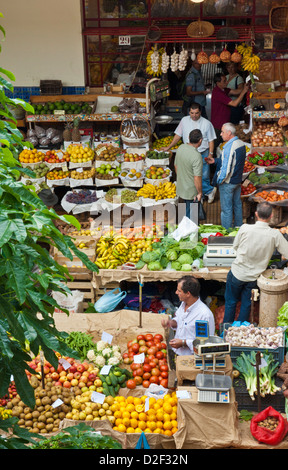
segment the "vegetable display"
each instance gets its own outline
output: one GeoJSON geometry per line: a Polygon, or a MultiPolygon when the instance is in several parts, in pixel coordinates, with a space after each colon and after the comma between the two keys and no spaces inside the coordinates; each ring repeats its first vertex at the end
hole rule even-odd
{"type": "Polygon", "coordinates": [[[264,190],[257,192],[255,195],[255,197],[264,199],[265,201],[270,202],[275,202],[284,201],[288,199],[288,191],[284,191],[280,190],[281,191],[269,190],[264,190]]]}
{"type": "Polygon", "coordinates": [[[248,154],[247,159],[249,162],[255,165],[262,166],[266,167],[279,165],[284,163],[285,159],[283,152],[272,153],[268,151],[262,154],[261,154],[256,151],[252,153],[248,154]]]}
{"type": "Polygon", "coordinates": [[[283,328],[279,326],[280,327],[276,327],[260,328],[256,327],[252,324],[248,325],[234,326],[229,326],[225,333],[225,341],[229,342],[232,347],[243,347],[261,348],[265,349],[270,348],[274,349],[283,346],[283,328]]]}
{"type": "MultiPolygon", "coordinates": [[[[236,360],[236,364],[233,366],[240,372],[244,379],[246,384],[247,390],[252,400],[255,400],[255,395],[257,395],[257,385],[256,362],[256,351],[252,351],[248,354],[242,352],[240,356],[236,360]]],[[[260,393],[261,397],[265,397],[267,395],[274,395],[276,392],[282,390],[275,385],[275,379],[274,377],[278,369],[279,363],[275,361],[272,354],[262,354],[262,358],[265,362],[266,365],[259,368],[260,393]]]]}
{"type": "Polygon", "coordinates": [[[288,181],[288,174],[277,173],[268,171],[263,172],[265,173],[260,174],[256,172],[254,172],[250,173],[249,178],[248,176],[249,181],[255,185],[255,186],[259,185],[263,185],[273,183],[277,183],[282,180],[287,181],[288,181]]]}

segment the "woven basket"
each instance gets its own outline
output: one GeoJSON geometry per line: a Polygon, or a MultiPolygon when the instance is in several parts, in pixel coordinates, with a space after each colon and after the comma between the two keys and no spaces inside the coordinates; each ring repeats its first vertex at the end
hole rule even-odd
{"type": "Polygon", "coordinates": [[[276,31],[287,32],[288,30],[288,6],[279,5],[271,8],[269,14],[269,25],[272,30],[276,31]]]}
{"type": "Polygon", "coordinates": [[[186,31],[188,36],[191,37],[208,37],[213,35],[214,31],[214,25],[211,23],[206,21],[202,21],[198,20],[189,24],[186,31]]]}

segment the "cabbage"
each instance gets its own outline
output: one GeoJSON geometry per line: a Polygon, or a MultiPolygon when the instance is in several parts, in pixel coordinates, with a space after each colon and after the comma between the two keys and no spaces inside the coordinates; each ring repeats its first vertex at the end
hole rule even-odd
{"type": "Polygon", "coordinates": [[[177,260],[178,255],[176,251],[171,249],[167,251],[166,255],[169,261],[172,261],[177,260]]]}
{"type": "Polygon", "coordinates": [[[181,271],[191,271],[192,269],[191,264],[182,264],[181,269],[181,271]]]}
{"type": "Polygon", "coordinates": [[[188,253],[184,253],[179,256],[178,261],[182,264],[180,265],[187,264],[191,265],[193,262],[193,260],[192,255],[191,257],[188,253]]]}
{"type": "Polygon", "coordinates": [[[177,270],[175,271],[180,271],[181,269],[181,263],[177,260],[173,261],[171,263],[171,268],[177,270]]]}
{"type": "Polygon", "coordinates": [[[164,270],[167,266],[169,261],[167,257],[164,255],[163,255],[160,260],[160,262],[163,269],[164,267],[164,270]]]}
{"type": "Polygon", "coordinates": [[[163,269],[161,265],[160,261],[153,261],[148,264],[148,269],[152,271],[161,271],[163,269]]]}
{"type": "Polygon", "coordinates": [[[136,269],[142,269],[145,265],[146,263],[142,260],[140,259],[136,264],[136,269]]]}
{"type": "Polygon", "coordinates": [[[141,260],[145,262],[145,263],[149,263],[158,259],[159,255],[157,252],[153,251],[146,251],[148,252],[144,252],[141,257],[141,260]]]}

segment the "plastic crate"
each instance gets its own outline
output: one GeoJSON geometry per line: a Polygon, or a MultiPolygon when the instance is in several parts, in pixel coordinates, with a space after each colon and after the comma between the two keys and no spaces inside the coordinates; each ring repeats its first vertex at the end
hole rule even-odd
{"type": "MultiPolygon", "coordinates": [[[[252,400],[248,392],[246,387],[245,380],[241,378],[233,379],[233,385],[235,392],[236,399],[238,407],[238,411],[245,410],[251,411],[258,412],[258,399],[256,394],[255,396],[255,400],[252,400]]],[[[281,390],[274,395],[268,395],[264,397],[261,397],[261,411],[271,405],[276,411],[281,413],[285,413],[285,398],[281,390]]],[[[279,388],[283,383],[283,381],[277,377],[275,379],[275,383],[279,388]]]]}
{"type": "Polygon", "coordinates": [[[62,95],[62,81],[60,80],[40,80],[40,94],[43,95],[62,95]]]}

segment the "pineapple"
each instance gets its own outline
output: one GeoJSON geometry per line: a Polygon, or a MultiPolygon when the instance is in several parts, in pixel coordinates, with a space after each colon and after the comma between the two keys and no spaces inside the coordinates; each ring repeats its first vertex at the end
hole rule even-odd
{"type": "Polygon", "coordinates": [[[66,141],[71,141],[72,139],[72,132],[71,134],[72,123],[70,123],[68,122],[65,126],[65,128],[63,132],[63,140],[66,141]]]}
{"type": "Polygon", "coordinates": [[[81,140],[81,135],[79,129],[79,125],[81,121],[82,120],[78,117],[76,117],[73,121],[73,126],[71,134],[72,139],[70,139],[74,142],[80,142],[81,140]]]}

